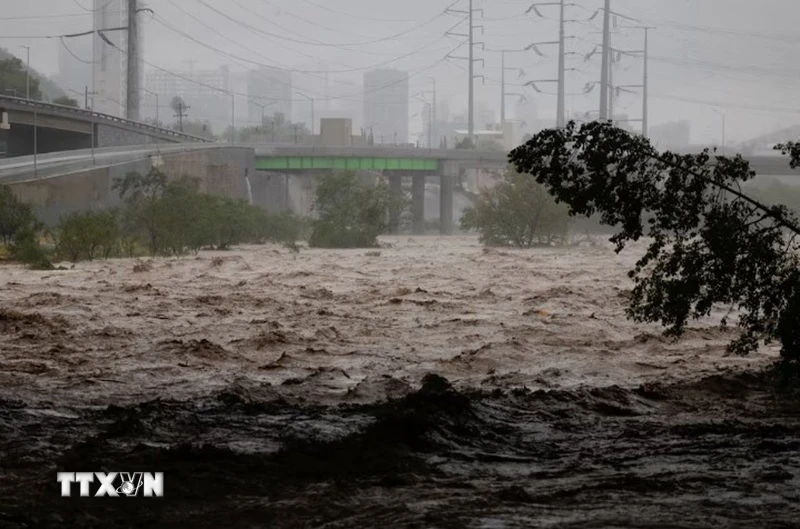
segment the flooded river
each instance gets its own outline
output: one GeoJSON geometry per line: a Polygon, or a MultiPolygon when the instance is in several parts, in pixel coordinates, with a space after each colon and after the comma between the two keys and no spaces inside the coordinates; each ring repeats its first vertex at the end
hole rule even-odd
{"type": "Polygon", "coordinates": [[[632,285],[625,274],[644,248],[635,246],[617,256],[606,242],[559,249],[512,250],[483,249],[473,237],[384,237],[380,251],[290,250],[279,247],[249,247],[177,259],[123,260],[66,265],[62,271],[32,272],[11,266],[0,271],[0,527],[97,527],[142,525],[180,527],[428,527],[433,528],[794,526],[800,518],[800,409],[798,401],[774,392],[769,368],[778,353],[769,347],[747,358],[725,356],[725,345],[734,334],[715,327],[715,319],[695,323],[677,343],[663,338],[659,327],[632,323],[623,317],[632,285]],[[96,500],[59,497],[57,470],[128,470],[164,471],[164,499],[96,500]]]}

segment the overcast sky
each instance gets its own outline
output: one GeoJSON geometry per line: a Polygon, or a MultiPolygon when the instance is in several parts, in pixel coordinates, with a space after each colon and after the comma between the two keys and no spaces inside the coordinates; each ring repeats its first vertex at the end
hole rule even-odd
{"type": "MultiPolygon", "coordinates": [[[[464,38],[443,35],[447,29],[464,34],[467,24],[454,27],[463,15],[442,15],[450,0],[148,0],[156,16],[144,15],[146,62],[176,71],[217,67],[225,63],[240,73],[260,63],[308,71],[330,70],[328,95],[334,108],[360,104],[363,71],[380,65],[407,70],[411,75],[411,94],[429,90],[435,75],[440,101],[455,115],[466,110],[466,61],[444,59],[464,38]]],[[[796,20],[800,20],[800,3],[795,0],[613,0],[612,9],[639,21],[619,20],[613,46],[628,50],[642,49],[642,31],[623,27],[642,24],[654,27],[650,42],[651,125],[682,119],[691,120],[693,142],[719,142],[722,117],[712,109],[716,108],[726,115],[729,141],[739,141],[800,122],[800,72],[795,53],[800,43],[796,20]]],[[[476,82],[478,102],[499,114],[500,55],[496,49],[518,49],[538,41],[557,39],[557,8],[541,7],[542,19],[532,12],[526,15],[530,0],[474,0],[484,16],[476,15],[476,23],[485,26],[477,39],[485,43],[485,51],[476,46],[476,57],[486,59],[475,71],[487,78],[476,82]]],[[[32,67],[49,74],[57,74],[59,41],[28,38],[91,30],[91,0],[0,0],[0,45],[23,57],[22,45],[30,45],[32,67]]],[[[580,114],[598,108],[599,90],[583,95],[586,84],[599,79],[599,55],[587,63],[584,58],[600,40],[601,16],[589,21],[602,0],[575,0],[578,5],[567,9],[569,55],[567,111],[580,114]]],[[[555,46],[541,46],[545,58],[531,52],[507,54],[507,67],[519,67],[525,72],[507,71],[508,92],[524,92],[541,120],[555,119],[555,84],[540,83],[541,94],[520,85],[529,80],[556,78],[555,46]]],[[[624,56],[614,73],[616,85],[641,85],[642,60],[624,56]]],[[[633,94],[621,93],[617,105],[633,118],[641,118],[641,97],[636,87],[633,94]]],[[[533,121],[531,104],[516,110],[514,97],[509,97],[509,117],[533,121]]],[[[320,86],[307,88],[313,97],[324,99],[323,74],[310,73],[320,86]]],[[[453,9],[466,9],[468,0],[459,0],[453,9]]],[[[420,116],[414,116],[411,129],[420,129],[420,116]]],[[[411,113],[420,113],[422,102],[413,103],[411,113]]],[[[452,54],[464,56],[468,48],[463,46],[452,54]]]]}

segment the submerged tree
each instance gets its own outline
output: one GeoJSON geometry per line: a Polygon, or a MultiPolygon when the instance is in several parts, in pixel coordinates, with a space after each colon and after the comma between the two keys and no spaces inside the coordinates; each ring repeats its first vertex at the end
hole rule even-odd
{"type": "Polygon", "coordinates": [[[461,228],[468,231],[473,230],[480,232],[480,242],[488,246],[511,246],[527,248],[540,244],[549,244],[566,241],[569,219],[566,205],[557,203],[548,193],[545,187],[524,174],[508,169],[503,180],[493,187],[481,191],[474,205],[465,210],[460,222],[461,228]]]}
{"type": "Polygon", "coordinates": [[[347,248],[372,247],[377,245],[377,237],[388,230],[390,223],[390,213],[396,205],[385,183],[381,182],[376,185],[363,182],[356,173],[348,171],[328,175],[321,179],[317,189],[314,207],[318,216],[313,222],[313,230],[309,243],[311,247],[332,248],[347,248]]]}
{"type": "MultiPolygon", "coordinates": [[[[618,228],[611,240],[620,252],[629,241],[650,237],[648,249],[628,275],[636,282],[627,316],[641,322],[658,322],[667,327],[667,335],[681,336],[689,320],[708,316],[716,305],[728,306],[730,315],[737,314],[741,335],[729,345],[729,350],[742,355],[754,351],[761,342],[781,341],[783,359],[800,362],[800,271],[796,239],[800,231],[800,222],[786,206],[767,206],[742,192],[740,184],[755,177],[747,161],[739,155],[732,157],[718,156],[706,150],[699,154],[686,155],[657,151],[648,140],[617,128],[608,123],[593,122],[578,127],[572,122],[564,129],[543,131],[509,155],[517,170],[532,175],[560,201],[569,205],[571,215],[599,215],[603,223],[618,228]]],[[[800,148],[792,144],[781,147],[792,156],[793,167],[800,163],[800,148]]],[[[726,316],[721,325],[729,324],[726,316]]]]}

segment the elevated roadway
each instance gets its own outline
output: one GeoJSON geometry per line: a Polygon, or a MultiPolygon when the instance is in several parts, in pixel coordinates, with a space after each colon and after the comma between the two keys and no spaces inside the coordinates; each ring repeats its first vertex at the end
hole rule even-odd
{"type": "Polygon", "coordinates": [[[8,114],[11,130],[0,130],[0,156],[20,156],[29,154],[54,152],[96,147],[104,147],[138,145],[150,143],[205,143],[209,140],[184,133],[89,110],[13,97],[0,94],[0,111],[8,114]]]}

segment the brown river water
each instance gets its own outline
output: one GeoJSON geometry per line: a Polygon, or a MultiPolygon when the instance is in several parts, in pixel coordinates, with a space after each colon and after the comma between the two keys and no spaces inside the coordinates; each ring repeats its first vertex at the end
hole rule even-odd
{"type": "Polygon", "coordinates": [[[771,347],[745,358],[726,356],[725,345],[735,334],[714,326],[721,314],[694,324],[679,342],[663,338],[659,327],[626,321],[624,314],[632,284],[625,274],[645,246],[635,245],[618,255],[603,241],[568,248],[523,250],[483,249],[473,237],[384,237],[381,250],[288,250],[278,246],[248,247],[175,259],[99,261],[41,273],[4,265],[0,274],[0,527],[405,527],[446,528],[589,527],[800,527],[800,400],[775,391],[770,369],[778,353],[771,347]],[[128,469],[165,472],[164,498],[114,499],[60,498],[56,471],[112,471],[128,469]]]}

